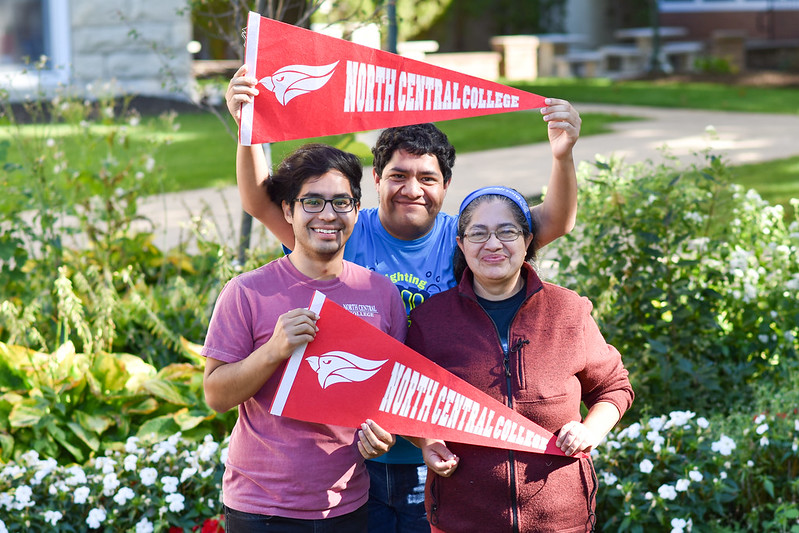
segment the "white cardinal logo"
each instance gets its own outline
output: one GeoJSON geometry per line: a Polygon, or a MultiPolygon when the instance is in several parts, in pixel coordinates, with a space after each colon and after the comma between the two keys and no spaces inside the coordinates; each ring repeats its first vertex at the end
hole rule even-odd
{"type": "Polygon", "coordinates": [[[347,352],[339,351],[331,351],[319,356],[311,356],[306,359],[312,368],[318,375],[319,384],[323,389],[335,383],[365,381],[374,375],[387,360],[377,361],[365,359],[347,352]]]}
{"type": "Polygon", "coordinates": [[[331,77],[339,61],[337,61],[331,64],[321,66],[299,65],[290,65],[282,67],[269,76],[263,78],[258,82],[274,93],[279,103],[285,106],[289,101],[297,96],[314,91],[324,86],[331,77]]]}

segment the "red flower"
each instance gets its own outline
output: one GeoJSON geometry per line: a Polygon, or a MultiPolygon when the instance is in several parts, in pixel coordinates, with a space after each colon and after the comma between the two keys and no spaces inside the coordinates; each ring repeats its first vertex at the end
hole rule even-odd
{"type": "Polygon", "coordinates": [[[184,533],[182,528],[181,527],[173,526],[169,528],[168,533],[184,533]]]}
{"type": "Polygon", "coordinates": [[[221,516],[217,518],[210,518],[205,520],[202,525],[201,533],[224,533],[225,529],[220,522],[221,516]]]}

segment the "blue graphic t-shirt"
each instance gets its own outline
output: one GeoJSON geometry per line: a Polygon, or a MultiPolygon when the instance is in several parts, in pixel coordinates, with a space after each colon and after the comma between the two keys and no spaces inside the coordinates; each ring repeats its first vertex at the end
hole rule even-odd
{"type": "MultiPolygon", "coordinates": [[[[352,234],[345,247],[344,259],[348,260],[389,277],[400,292],[407,313],[425,301],[429,296],[456,286],[452,264],[452,258],[456,246],[457,226],[457,217],[443,213],[437,215],[433,229],[423,237],[412,241],[398,239],[389,234],[380,223],[377,208],[368,208],[359,212],[359,217],[352,234]]],[[[374,460],[380,462],[395,464],[423,464],[421,451],[403,438],[399,438],[389,452],[374,460]]]]}
{"type": "Polygon", "coordinates": [[[422,303],[431,295],[447,290],[456,284],[452,266],[452,258],[456,246],[457,224],[457,217],[442,213],[438,214],[433,228],[429,233],[417,239],[410,241],[395,238],[386,231],[379,220],[377,208],[368,208],[359,212],[359,217],[352,234],[345,247],[344,259],[348,260],[389,277],[400,291],[407,313],[422,303]]]}

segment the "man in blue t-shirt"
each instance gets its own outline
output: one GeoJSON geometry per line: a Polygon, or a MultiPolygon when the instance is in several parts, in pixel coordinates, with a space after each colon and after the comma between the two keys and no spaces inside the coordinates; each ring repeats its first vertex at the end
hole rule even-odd
{"type": "MultiPolygon", "coordinates": [[[[374,155],[373,179],[379,196],[379,207],[361,210],[353,232],[345,248],[344,258],[390,277],[401,294],[407,313],[430,296],[456,285],[452,266],[452,257],[456,243],[457,217],[440,212],[452,175],[456,151],[443,133],[431,123],[384,129],[372,150],[374,155]]],[[[404,439],[398,439],[397,444],[377,461],[367,461],[370,477],[369,526],[372,532],[414,532],[429,531],[424,508],[424,485],[427,471],[419,450],[404,439]]],[[[531,209],[539,232],[535,237],[540,247],[569,232],[574,225],[577,205],[577,188],[573,148],[579,136],[581,118],[571,104],[564,100],[547,98],[541,113],[547,124],[553,159],[547,194],[543,203],[531,209]]],[[[243,208],[260,221],[290,250],[294,244],[294,235],[279,206],[271,202],[263,187],[270,174],[261,146],[239,146],[237,150],[237,181],[243,208]]],[[[256,78],[247,75],[246,66],[242,66],[231,79],[226,95],[228,109],[239,124],[242,104],[249,103],[258,92],[256,78]]]]}

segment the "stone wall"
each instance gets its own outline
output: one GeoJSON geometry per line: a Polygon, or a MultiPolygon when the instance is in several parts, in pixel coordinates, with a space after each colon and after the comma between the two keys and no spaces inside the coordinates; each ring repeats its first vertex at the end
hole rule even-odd
{"type": "Polygon", "coordinates": [[[145,0],[71,0],[70,5],[71,81],[78,90],[89,85],[100,86],[110,82],[118,93],[185,99],[189,97],[191,82],[191,56],[185,47],[192,37],[192,29],[188,11],[178,14],[180,8],[185,8],[185,0],[160,0],[156,2],[145,0]]]}

